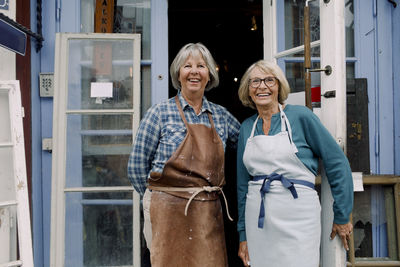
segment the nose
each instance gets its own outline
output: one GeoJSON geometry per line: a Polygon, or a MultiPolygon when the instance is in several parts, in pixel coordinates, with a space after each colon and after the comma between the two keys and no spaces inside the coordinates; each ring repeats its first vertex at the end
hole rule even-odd
{"type": "Polygon", "coordinates": [[[193,67],[192,69],[191,67],[191,73],[195,74],[199,73],[199,71],[197,67],[193,67]]]}
{"type": "Polygon", "coordinates": [[[268,89],[269,87],[266,85],[265,80],[261,80],[260,83],[259,88],[264,88],[268,89]]]}

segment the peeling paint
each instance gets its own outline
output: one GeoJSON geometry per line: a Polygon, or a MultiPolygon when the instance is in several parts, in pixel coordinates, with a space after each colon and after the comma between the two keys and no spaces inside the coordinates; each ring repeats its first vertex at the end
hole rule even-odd
{"type": "Polygon", "coordinates": [[[25,186],[23,181],[19,181],[19,182],[17,186],[17,190],[23,190],[25,186]]]}

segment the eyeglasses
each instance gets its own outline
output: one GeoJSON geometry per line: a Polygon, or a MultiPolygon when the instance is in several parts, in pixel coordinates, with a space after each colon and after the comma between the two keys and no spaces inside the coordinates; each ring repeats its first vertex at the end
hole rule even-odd
{"type": "Polygon", "coordinates": [[[263,83],[268,87],[272,87],[276,85],[276,83],[277,79],[274,77],[267,77],[263,79],[258,78],[252,79],[251,79],[249,83],[252,88],[258,88],[261,84],[261,82],[265,82],[263,83]]]}

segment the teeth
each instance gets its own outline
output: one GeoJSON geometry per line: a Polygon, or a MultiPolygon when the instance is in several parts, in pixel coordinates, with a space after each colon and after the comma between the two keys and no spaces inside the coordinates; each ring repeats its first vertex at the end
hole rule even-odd
{"type": "Polygon", "coordinates": [[[271,94],[257,94],[257,96],[269,96],[271,94]]]}

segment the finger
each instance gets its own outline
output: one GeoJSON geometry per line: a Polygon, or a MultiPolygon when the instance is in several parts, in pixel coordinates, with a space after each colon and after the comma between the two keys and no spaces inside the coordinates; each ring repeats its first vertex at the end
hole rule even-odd
{"type": "Polygon", "coordinates": [[[250,266],[250,262],[249,255],[250,254],[246,253],[246,258],[245,256],[246,260],[246,266],[245,264],[246,267],[250,266]]]}
{"type": "Polygon", "coordinates": [[[336,236],[336,231],[334,230],[333,229],[330,235],[330,238],[331,240],[335,238],[334,237],[336,236]]]}
{"type": "Polygon", "coordinates": [[[341,239],[344,247],[347,252],[349,249],[348,243],[347,240],[347,235],[343,235],[345,236],[341,236],[341,239]]]}
{"type": "Polygon", "coordinates": [[[248,261],[246,256],[247,256],[245,252],[242,250],[240,250],[238,254],[238,255],[241,259],[243,263],[243,265],[247,267],[247,263],[248,261]]]}

